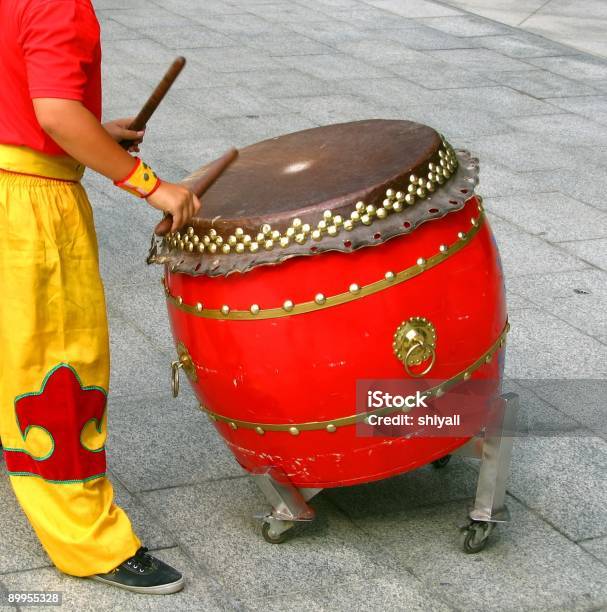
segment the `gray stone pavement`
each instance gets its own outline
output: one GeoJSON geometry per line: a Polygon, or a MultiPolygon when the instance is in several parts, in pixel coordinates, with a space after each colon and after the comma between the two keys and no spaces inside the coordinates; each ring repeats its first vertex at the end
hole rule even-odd
{"type": "MultiPolygon", "coordinates": [[[[507,360],[508,386],[522,395],[522,418],[533,426],[551,424],[571,432],[570,436],[517,438],[508,501],[514,520],[499,530],[481,555],[463,555],[455,531],[474,492],[475,470],[467,461],[454,459],[444,471],[427,468],[375,484],[323,492],[314,503],[318,519],[281,547],[264,543],[253,515],[266,509],[265,502],[225,448],[187,390],[175,401],[169,396],[168,365],[174,355],[159,280],[162,271],[143,264],[157,213],[114,188],[109,181],[89,173],[85,181],[94,205],[110,319],[113,352],[109,460],[119,502],[126,507],[145,543],[185,571],[189,586],[171,599],[136,596],[62,575],[52,568],[16,503],[4,474],[0,478],[0,589],[63,591],[65,610],[429,610],[607,610],[607,447],[604,384],[607,367],[607,201],[604,195],[607,166],[607,61],[539,36],[429,0],[130,0],[96,0],[104,41],[105,109],[107,118],[133,114],[175,54],[186,54],[190,64],[150,124],[143,155],[166,178],[176,180],[232,145],[241,146],[275,135],[326,123],[373,117],[414,119],[440,129],[456,147],[467,147],[482,159],[479,192],[484,196],[506,271],[511,329],[507,360]],[[577,388],[557,381],[578,378],[577,388]]],[[[586,2],[567,2],[572,10],[586,2]]]]}
{"type": "Polygon", "coordinates": [[[443,0],[446,4],[464,9],[470,12],[553,39],[589,53],[607,57],[607,38],[605,34],[607,27],[607,4],[602,0],[584,0],[580,2],[571,2],[571,0],[443,0]]]}

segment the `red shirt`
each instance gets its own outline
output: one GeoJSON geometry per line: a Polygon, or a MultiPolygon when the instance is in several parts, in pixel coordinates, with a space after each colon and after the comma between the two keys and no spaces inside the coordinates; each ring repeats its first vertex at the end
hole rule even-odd
{"type": "Polygon", "coordinates": [[[25,146],[52,155],[64,154],[63,150],[41,129],[34,112],[32,98],[59,98],[79,101],[99,119],[101,119],[101,62],[100,27],[90,0],[0,0],[0,143],[25,146]]]}

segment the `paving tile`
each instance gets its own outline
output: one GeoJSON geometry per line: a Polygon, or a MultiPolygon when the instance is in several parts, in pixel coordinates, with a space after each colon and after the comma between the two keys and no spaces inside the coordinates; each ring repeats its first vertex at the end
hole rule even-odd
{"type": "Polygon", "coordinates": [[[604,34],[607,26],[607,20],[598,9],[604,7],[603,3],[591,1],[584,5],[584,10],[575,16],[554,14],[553,8],[558,2],[550,3],[548,15],[540,11],[526,19],[525,27],[534,32],[547,37],[557,39],[566,44],[585,52],[604,57],[607,53],[604,34]]]}
{"type": "Polygon", "coordinates": [[[153,268],[156,273],[156,282],[114,287],[107,288],[106,297],[109,307],[125,321],[144,335],[148,341],[156,347],[159,353],[171,357],[175,354],[174,342],[171,334],[164,291],[161,285],[161,278],[164,271],[161,265],[153,268]]]}
{"type": "Polygon", "coordinates": [[[393,556],[395,562],[407,568],[430,588],[440,590],[441,594],[450,604],[459,609],[552,611],[556,610],[589,609],[602,605],[607,595],[607,568],[512,498],[508,498],[507,503],[512,515],[511,523],[499,526],[492,535],[486,549],[479,555],[464,555],[458,545],[456,524],[461,524],[464,512],[460,501],[385,515],[367,516],[354,522],[393,556]]]}
{"type": "Polygon", "coordinates": [[[283,66],[293,68],[305,73],[321,79],[336,80],[350,78],[354,75],[359,78],[376,78],[390,76],[386,70],[379,67],[370,65],[357,59],[341,54],[333,54],[331,55],[316,55],[306,57],[306,62],[301,62],[300,58],[276,58],[283,66]]]}
{"type": "Polygon", "coordinates": [[[607,466],[607,441],[587,436],[553,437],[541,438],[535,437],[515,438],[512,459],[512,471],[508,486],[509,492],[528,506],[573,541],[607,535],[607,490],[604,485],[607,466]]]}
{"type": "Polygon", "coordinates": [[[219,73],[232,72],[239,72],[247,70],[274,69],[281,67],[276,61],[263,51],[244,46],[237,47],[213,48],[198,49],[192,61],[210,68],[214,71],[219,73]]]}
{"type": "Polygon", "coordinates": [[[456,609],[444,601],[440,601],[440,593],[435,594],[424,588],[420,588],[420,581],[406,572],[369,579],[346,578],[330,588],[313,591],[292,592],[285,596],[256,599],[245,602],[245,610],[275,612],[283,612],[287,609],[291,612],[307,612],[311,610],[325,610],[348,612],[354,608],[361,611],[383,610],[396,612],[405,609],[409,612],[424,612],[428,611],[445,612],[456,609]]]}
{"type": "Polygon", "coordinates": [[[331,52],[331,48],[309,37],[292,32],[279,32],[277,33],[264,33],[247,39],[247,46],[264,51],[271,56],[296,56],[320,54],[326,54],[331,52]]]}
{"type": "Polygon", "coordinates": [[[191,111],[197,111],[204,105],[205,121],[228,117],[235,117],[264,114],[268,115],[285,113],[289,112],[289,107],[274,99],[270,99],[258,91],[254,92],[246,88],[236,86],[234,87],[221,87],[205,90],[202,97],[199,90],[188,90],[180,92],[180,102],[191,111]]]}
{"type": "Polygon", "coordinates": [[[586,263],[539,238],[523,231],[517,226],[501,219],[490,216],[490,224],[496,238],[500,250],[502,263],[507,279],[523,275],[579,270],[589,267],[586,263]]]}
{"type": "MultiPolygon", "coordinates": [[[[158,519],[158,517],[149,512],[124,486],[117,477],[111,472],[110,476],[115,494],[115,503],[123,509],[129,517],[134,531],[145,546],[152,550],[168,548],[176,546],[175,538],[171,534],[158,519]]],[[[112,467],[116,456],[120,451],[111,441],[111,436],[107,451],[108,457],[108,466],[112,467]]],[[[136,457],[149,465],[149,453],[144,460],[143,454],[136,457]]],[[[109,427],[111,434],[116,418],[112,417],[109,427]]],[[[128,441],[123,448],[130,448],[128,441]]],[[[133,456],[131,452],[131,462],[133,456]]]]}
{"type": "Polygon", "coordinates": [[[340,52],[354,57],[369,63],[381,66],[406,62],[413,63],[424,60],[424,54],[410,48],[406,41],[401,42],[393,40],[382,40],[378,38],[359,41],[339,43],[337,47],[340,52]]]}
{"type": "Polygon", "coordinates": [[[350,78],[339,81],[339,91],[359,98],[363,100],[367,100],[382,108],[389,106],[409,109],[414,106],[430,106],[435,94],[421,86],[408,81],[401,77],[392,76],[388,78],[370,79],[350,78]]]}
{"type": "Polygon", "coordinates": [[[105,48],[110,41],[119,40],[137,39],[140,37],[140,33],[136,29],[132,29],[110,18],[104,18],[101,16],[98,17],[101,28],[101,32],[102,48],[105,48]]]}
{"type": "Polygon", "coordinates": [[[182,26],[187,27],[189,22],[187,18],[160,7],[154,7],[154,11],[144,7],[138,8],[134,7],[124,8],[124,4],[119,10],[109,11],[106,12],[113,20],[127,27],[133,27],[134,24],[138,29],[143,30],[149,26],[182,26]]]}
{"type": "Polygon", "coordinates": [[[600,268],[607,272],[607,239],[602,239],[586,240],[580,240],[562,243],[561,246],[565,249],[591,264],[600,268]]]}
{"type": "Polygon", "coordinates": [[[563,320],[541,309],[531,309],[515,310],[510,313],[511,329],[508,340],[508,350],[505,368],[506,374],[513,379],[537,379],[544,380],[551,379],[604,378],[607,374],[607,346],[589,336],[585,336],[577,329],[569,325],[563,320]]]}
{"type": "Polygon", "coordinates": [[[595,557],[600,560],[607,566],[607,537],[599,538],[588,540],[583,541],[578,544],[583,548],[595,557]]]}
{"type": "Polygon", "coordinates": [[[141,393],[142,387],[149,393],[156,391],[165,393],[170,387],[170,360],[164,355],[137,330],[117,315],[110,312],[109,322],[110,334],[111,369],[110,380],[110,395],[115,398],[122,396],[135,396],[141,393]]]}
{"type": "MultiPolygon", "coordinates": [[[[480,110],[504,117],[531,116],[553,114],[555,110],[553,106],[507,87],[495,86],[496,87],[468,88],[445,92],[436,95],[445,100],[445,104],[451,108],[455,106],[469,109],[480,110]]],[[[543,121],[545,126],[546,120],[542,118],[536,122],[543,121]]]]}
{"type": "MultiPolygon", "coordinates": [[[[607,380],[599,378],[551,378],[547,375],[545,379],[524,380],[518,381],[520,385],[524,385],[532,394],[542,402],[547,403],[562,415],[573,420],[584,428],[585,432],[575,432],[582,448],[585,444],[585,437],[595,435],[607,440],[607,420],[602,399],[607,391],[607,380]]],[[[567,435],[568,423],[563,424],[564,435],[567,435]]]]}
{"type": "Polygon", "coordinates": [[[466,68],[479,70],[506,71],[533,69],[533,67],[526,63],[487,49],[477,48],[479,49],[460,49],[450,50],[428,51],[432,56],[451,64],[466,68]]]}
{"type": "Polygon", "coordinates": [[[473,40],[449,34],[443,31],[439,31],[432,27],[428,27],[427,22],[413,21],[409,20],[401,23],[399,28],[384,28],[381,32],[382,39],[402,42],[412,49],[421,50],[456,49],[479,46],[473,40]]]}
{"type": "Polygon", "coordinates": [[[317,124],[328,124],[375,118],[404,118],[397,110],[386,105],[381,105],[375,102],[368,102],[352,95],[332,95],[330,96],[318,96],[306,98],[280,98],[282,103],[317,124]]]}
{"type": "MultiPolygon", "coordinates": [[[[102,278],[107,285],[118,284],[125,284],[153,279],[151,270],[145,263],[150,241],[151,232],[154,226],[159,220],[160,215],[155,211],[143,207],[130,196],[125,193],[123,208],[104,206],[94,206],[100,255],[100,269],[102,278]],[[128,207],[139,207],[140,211],[134,211],[128,207]]],[[[119,197],[118,204],[123,199],[119,197]]]]}
{"type": "Polygon", "coordinates": [[[511,291],[508,291],[507,296],[507,301],[508,311],[518,309],[534,308],[535,306],[533,303],[521,296],[511,291]]]}
{"type": "Polygon", "coordinates": [[[274,26],[266,20],[250,13],[246,12],[246,6],[240,5],[240,12],[236,14],[208,14],[200,9],[190,16],[191,20],[200,23],[206,27],[217,32],[231,36],[238,37],[242,42],[242,38],[248,35],[271,31],[274,26]]]}
{"type": "Polygon", "coordinates": [[[331,489],[325,493],[344,513],[361,526],[366,519],[377,520],[383,516],[390,518],[399,513],[412,512],[415,508],[436,506],[458,500],[464,517],[466,512],[466,500],[475,495],[477,475],[461,457],[452,457],[447,469],[437,469],[430,465],[395,477],[357,486],[331,489]]]}
{"type": "Polygon", "coordinates": [[[507,56],[519,59],[527,58],[572,55],[577,54],[577,51],[566,46],[559,44],[540,36],[536,36],[525,32],[516,32],[513,30],[509,35],[499,36],[480,36],[475,38],[474,41],[478,46],[493,50],[507,56]]]}
{"type": "Polygon", "coordinates": [[[311,502],[318,515],[312,523],[301,525],[288,544],[277,546],[266,543],[261,536],[259,521],[251,515],[267,509],[267,504],[252,481],[248,477],[214,482],[187,488],[176,488],[144,494],[147,504],[156,511],[170,517],[174,531],[179,534],[181,545],[194,560],[208,568],[219,579],[226,590],[239,599],[284,595],[301,589],[303,584],[310,591],[331,587],[351,577],[370,579],[382,576],[393,567],[390,559],[377,550],[367,536],[360,537],[360,532],[322,496],[311,502]]]}
{"type": "Polygon", "coordinates": [[[0,457],[0,497],[2,508],[0,515],[0,576],[8,572],[15,572],[37,567],[46,567],[51,565],[51,561],[46,554],[15,497],[7,475],[3,457],[0,457]]]}
{"type": "Polygon", "coordinates": [[[594,435],[594,433],[579,414],[570,415],[560,409],[542,396],[541,391],[541,385],[547,381],[512,379],[506,377],[503,384],[502,393],[515,392],[519,399],[519,408],[516,421],[517,444],[524,445],[529,438],[532,444],[536,439],[551,439],[555,437],[572,437],[581,442],[585,437],[594,435]]]}
{"type": "MultiPolygon", "coordinates": [[[[554,174],[550,171],[528,172],[515,172],[488,158],[481,156],[480,165],[480,181],[476,191],[484,197],[488,197],[502,196],[514,194],[533,194],[537,192],[542,192],[543,188],[541,181],[545,179],[546,174],[554,174]]],[[[554,187],[551,185],[545,189],[548,191],[554,191],[554,187]]],[[[479,154],[474,150],[474,145],[471,145],[472,153],[475,155],[479,154]]]]}
{"type": "MultiPolygon", "coordinates": [[[[162,7],[172,12],[186,16],[199,15],[201,12],[200,6],[190,0],[162,0],[162,7]]],[[[243,8],[236,3],[232,3],[225,0],[205,0],[204,5],[204,14],[239,14],[243,12],[243,8]]]]}
{"type": "Polygon", "coordinates": [[[450,6],[456,7],[473,14],[478,15],[505,24],[516,26],[532,12],[540,7],[546,0],[508,0],[508,2],[486,2],[486,0],[447,0],[450,6]]]}
{"type": "Polygon", "coordinates": [[[128,27],[136,24],[138,29],[143,30],[149,26],[181,26],[186,27],[190,24],[189,19],[160,7],[155,7],[153,11],[145,8],[129,8],[125,9],[123,5],[119,10],[111,11],[111,19],[128,27]]]}
{"type": "MultiPolygon", "coordinates": [[[[553,274],[547,273],[537,275],[533,274],[509,279],[509,285],[514,291],[548,312],[591,337],[600,338],[607,335],[607,322],[604,312],[604,305],[606,297],[607,276],[604,272],[595,268],[590,268],[585,270],[579,270],[574,273],[562,273],[556,270],[553,274]]],[[[590,375],[590,368],[586,375],[590,375]]]]}
{"type": "Polygon", "coordinates": [[[443,62],[438,62],[429,68],[420,67],[412,63],[399,64],[390,66],[389,69],[397,74],[401,75],[408,81],[424,87],[430,90],[453,89],[460,89],[470,87],[494,87],[496,83],[485,75],[474,71],[457,68],[443,62]]]}
{"type": "Polygon", "coordinates": [[[225,85],[234,85],[247,88],[260,93],[269,98],[309,96],[332,94],[340,90],[340,84],[324,81],[294,69],[283,68],[276,70],[258,70],[243,72],[222,74],[226,80],[231,79],[232,83],[225,83],[225,85]]]}
{"type": "Polygon", "coordinates": [[[547,241],[554,242],[600,238],[607,238],[607,213],[598,210],[562,194],[556,193],[538,193],[534,194],[531,207],[528,195],[509,196],[486,199],[487,208],[496,215],[522,228],[527,232],[534,235],[543,237],[547,241]]]}
{"type": "Polygon", "coordinates": [[[445,33],[456,36],[463,37],[475,37],[488,36],[509,35],[513,33],[513,29],[505,25],[470,14],[452,16],[445,18],[432,18],[424,19],[424,24],[445,33]]]}
{"type": "Polygon", "coordinates": [[[407,106],[405,118],[429,125],[444,134],[453,146],[459,147],[460,139],[482,136],[510,133],[511,129],[504,119],[490,112],[478,109],[473,112],[463,106],[454,106],[448,109],[442,105],[436,108],[430,105],[418,106],[407,106]]]}
{"type": "Polygon", "coordinates": [[[199,410],[191,392],[186,392],[187,381],[183,380],[184,393],[176,400],[168,394],[169,383],[167,375],[164,391],[142,398],[116,398],[110,400],[111,419],[109,431],[110,466],[130,492],[189,485],[210,480],[243,476],[243,471],[206,416],[199,410]]]}
{"type": "Polygon", "coordinates": [[[574,146],[592,146],[603,147],[607,146],[607,130],[595,122],[575,115],[565,113],[546,117],[521,117],[510,119],[508,123],[520,131],[540,135],[547,140],[561,145],[574,146]]]}
{"type": "Polygon", "coordinates": [[[356,25],[340,19],[326,19],[311,23],[297,24],[298,23],[289,24],[290,31],[309,37],[322,43],[331,46],[340,42],[361,40],[365,40],[369,38],[369,31],[364,26],[356,25]]]}
{"type": "MultiPolygon", "coordinates": [[[[470,137],[467,143],[463,143],[480,157],[482,163],[485,158],[493,163],[497,163],[514,172],[525,173],[559,170],[565,172],[567,168],[576,165],[578,158],[576,154],[546,139],[544,134],[544,138],[538,138],[537,134],[525,133],[519,131],[506,134],[470,137]]],[[[554,191],[553,187],[542,190],[545,191],[554,191]]],[[[511,121],[507,122],[512,125],[511,121]]]]}
{"type": "MultiPolygon", "coordinates": [[[[7,574],[1,579],[9,590],[18,591],[62,591],[62,610],[75,611],[119,610],[124,611],[155,610],[162,611],[167,609],[167,601],[162,597],[152,597],[148,595],[136,594],[87,579],[76,578],[62,574],[53,568],[7,574]]],[[[170,610],[189,611],[203,607],[207,610],[235,610],[234,604],[222,594],[213,578],[209,577],[203,569],[194,563],[176,547],[156,553],[158,557],[181,570],[186,580],[186,587],[181,593],[171,595],[170,610]]],[[[36,606],[40,610],[54,611],[56,607],[36,606]]]]}
{"type": "Polygon", "coordinates": [[[141,62],[142,58],[154,58],[154,62],[163,64],[167,68],[175,58],[175,52],[152,40],[143,38],[139,38],[135,40],[118,40],[112,41],[112,44],[105,47],[103,51],[103,62],[107,65],[116,64],[127,65],[133,63],[141,62]]]}
{"type": "MultiPolygon", "coordinates": [[[[319,126],[316,122],[296,112],[288,114],[274,115],[265,115],[219,119],[217,123],[230,139],[230,143],[239,148],[279,135],[298,131],[319,126]]],[[[281,102],[288,99],[284,98],[281,102]]]]}
{"type": "Polygon", "coordinates": [[[408,27],[412,24],[411,20],[406,18],[393,12],[365,4],[362,4],[357,7],[351,7],[347,9],[338,9],[322,8],[322,12],[327,15],[326,20],[331,21],[335,20],[350,24],[360,29],[377,34],[381,31],[386,32],[393,30],[400,30],[408,27]]]}
{"type": "Polygon", "coordinates": [[[601,181],[596,181],[596,172],[595,165],[592,161],[584,162],[580,159],[580,150],[572,152],[577,159],[577,164],[570,163],[570,167],[563,168],[557,172],[544,172],[534,173],[535,179],[535,189],[543,191],[559,191],[576,199],[602,210],[607,210],[607,200],[604,195],[604,189],[601,181]]]}
{"type": "Polygon", "coordinates": [[[561,99],[572,99],[570,98],[562,98],[558,96],[591,96],[599,92],[588,85],[544,70],[504,72],[496,72],[488,76],[494,81],[520,92],[539,98],[554,98],[545,101],[565,110],[570,110],[559,103],[561,99]]]}
{"type": "Polygon", "coordinates": [[[146,27],[146,36],[154,40],[170,49],[193,49],[209,47],[220,47],[237,46],[239,43],[224,35],[213,31],[200,25],[182,25],[158,25],[146,27]]]}
{"type": "Polygon", "coordinates": [[[326,16],[322,12],[291,2],[287,3],[281,2],[275,2],[273,3],[261,3],[246,7],[247,11],[273,23],[281,24],[314,22],[322,19],[326,16]]]}
{"type": "Polygon", "coordinates": [[[443,4],[426,1],[428,0],[365,0],[366,3],[381,9],[409,18],[420,18],[458,15],[460,12],[443,4]]]}
{"type": "Polygon", "coordinates": [[[572,90],[571,95],[574,97],[561,97],[554,99],[547,99],[548,102],[560,108],[585,117],[598,123],[607,124],[607,95],[598,96],[592,95],[585,96],[579,91],[577,95],[572,90]]]}
{"type": "Polygon", "coordinates": [[[593,81],[594,80],[603,80],[607,79],[607,62],[601,59],[586,55],[578,55],[574,56],[551,57],[541,58],[531,58],[527,61],[531,64],[572,79],[593,81]]]}

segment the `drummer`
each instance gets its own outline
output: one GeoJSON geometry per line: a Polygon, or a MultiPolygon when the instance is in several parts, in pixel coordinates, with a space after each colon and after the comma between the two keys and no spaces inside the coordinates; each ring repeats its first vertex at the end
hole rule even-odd
{"type": "Polygon", "coordinates": [[[145,593],[173,593],[183,588],[182,574],[149,554],[133,531],[126,513],[113,503],[113,488],[105,474],[106,400],[109,378],[108,333],[103,289],[99,273],[97,245],[90,203],[79,181],[86,165],[167,215],[157,232],[179,229],[201,206],[196,196],[182,186],[160,181],[151,168],[119,146],[116,141],[131,140],[131,152],[137,152],[144,133],[127,130],[129,118],[101,124],[100,29],[90,0],[3,0],[0,4],[0,72],[4,78],[0,93],[0,336],[3,354],[0,363],[0,434],[11,484],[27,517],[54,564],[66,574],[92,578],[133,591],[145,593]]]}

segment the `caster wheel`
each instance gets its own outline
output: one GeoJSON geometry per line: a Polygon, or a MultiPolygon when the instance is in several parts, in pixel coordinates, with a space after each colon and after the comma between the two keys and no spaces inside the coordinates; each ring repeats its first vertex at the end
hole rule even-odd
{"type": "Polygon", "coordinates": [[[451,458],[451,455],[445,455],[445,456],[439,459],[432,462],[433,467],[437,469],[440,469],[445,467],[449,462],[451,458]]]}
{"type": "Polygon", "coordinates": [[[482,551],[485,547],[494,528],[494,523],[472,521],[469,525],[462,530],[461,542],[463,551],[468,554],[475,554],[482,551]]]}
{"type": "Polygon", "coordinates": [[[275,535],[271,530],[271,524],[267,522],[264,522],[261,529],[262,535],[266,542],[273,544],[280,544],[284,542],[288,539],[289,535],[289,530],[283,531],[282,533],[275,535]]]}

